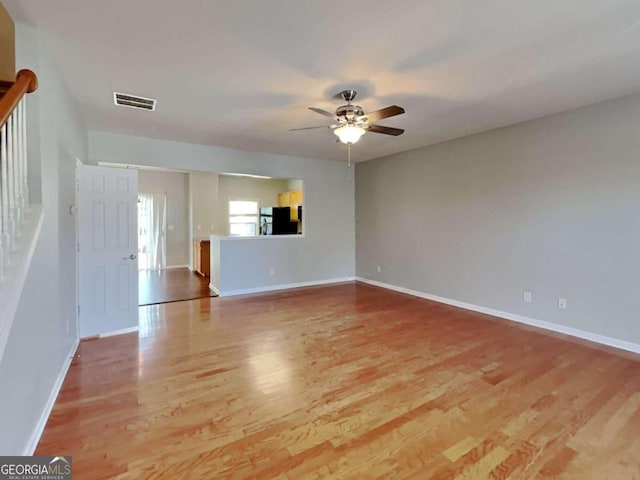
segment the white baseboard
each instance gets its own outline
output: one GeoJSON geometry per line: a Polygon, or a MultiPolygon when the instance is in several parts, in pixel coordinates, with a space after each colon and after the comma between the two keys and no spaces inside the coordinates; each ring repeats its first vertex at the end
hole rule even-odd
{"type": "Polygon", "coordinates": [[[139,326],[133,326],[135,327],[131,327],[114,331],[103,333],[98,335],[100,339],[101,338],[109,337],[124,334],[135,332],[139,331],[139,326]]]}
{"type": "Polygon", "coordinates": [[[217,295],[220,296],[220,293],[218,289],[211,283],[209,285],[209,289],[217,295]]]}
{"type": "Polygon", "coordinates": [[[33,455],[38,444],[50,415],[67,373],[79,344],[79,339],[76,339],[73,344],[61,369],[54,385],[51,391],[50,395],[27,445],[25,447],[22,455],[27,456],[33,455]]]}
{"type": "Polygon", "coordinates": [[[139,269],[139,271],[146,272],[160,272],[164,270],[175,269],[186,268],[191,270],[191,269],[190,265],[184,264],[186,265],[169,265],[162,268],[141,269],[139,269]]]}
{"type": "Polygon", "coordinates": [[[523,316],[455,300],[430,294],[385,283],[357,276],[355,280],[365,283],[422,298],[493,316],[532,326],[546,330],[579,338],[600,344],[635,353],[640,353],[640,344],[630,342],[554,323],[523,316]]]}
{"type": "Polygon", "coordinates": [[[354,281],[356,277],[341,277],[343,278],[338,278],[314,281],[277,285],[237,290],[227,291],[218,293],[219,297],[224,297],[249,294],[266,292],[290,289],[303,287],[314,286],[345,282],[354,281]]]}

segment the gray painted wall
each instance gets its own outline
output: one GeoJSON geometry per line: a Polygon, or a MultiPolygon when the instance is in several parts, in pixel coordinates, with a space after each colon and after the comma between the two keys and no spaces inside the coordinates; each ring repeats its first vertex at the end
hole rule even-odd
{"type": "Polygon", "coordinates": [[[166,249],[167,256],[166,263],[167,267],[189,264],[190,239],[189,234],[189,181],[187,173],[141,170],[139,172],[139,182],[138,189],[139,193],[165,193],[167,205],[166,215],[167,225],[166,240],[167,238],[166,249]]]}
{"type": "Polygon", "coordinates": [[[40,164],[42,182],[34,192],[44,205],[44,218],[41,232],[27,277],[24,290],[0,366],[0,455],[32,453],[27,450],[56,382],[77,338],[76,321],[76,287],[75,219],[69,212],[69,207],[75,203],[75,158],[87,160],[87,145],[86,130],[75,110],[73,97],[64,84],[51,60],[46,46],[48,39],[30,27],[16,23],[17,67],[34,69],[39,78],[39,90],[28,97],[30,159],[40,164]]]}
{"type": "Polygon", "coordinates": [[[640,343],[640,324],[636,321],[640,305],[638,290],[640,282],[640,94],[356,165],[356,211],[357,275],[423,292],[632,342],[640,343]],[[533,303],[522,303],[522,291],[532,291],[533,303]],[[557,307],[558,297],[567,298],[569,308],[562,310],[557,307]]]}
{"type": "Polygon", "coordinates": [[[218,201],[219,179],[217,174],[202,172],[190,172],[189,176],[191,227],[192,239],[208,239],[210,235],[221,231],[222,227],[219,223],[218,206],[218,201]]]}
{"type": "Polygon", "coordinates": [[[298,178],[304,181],[305,233],[297,238],[287,239],[252,240],[263,244],[246,243],[247,254],[236,267],[238,271],[245,271],[245,282],[233,288],[258,288],[268,286],[335,279],[355,276],[354,182],[348,179],[346,164],[339,162],[251,152],[93,131],[89,131],[89,151],[92,162],[122,163],[181,169],[192,171],[227,172],[262,175],[283,178],[298,178]],[[256,264],[256,258],[266,259],[268,255],[270,265],[275,265],[280,274],[270,276],[268,266],[262,261],[256,264]]]}

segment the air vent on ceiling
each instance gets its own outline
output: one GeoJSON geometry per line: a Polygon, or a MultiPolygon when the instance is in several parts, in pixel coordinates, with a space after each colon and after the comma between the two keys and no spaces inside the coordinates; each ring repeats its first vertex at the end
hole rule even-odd
{"type": "Polygon", "coordinates": [[[122,93],[114,92],[114,103],[117,105],[151,111],[154,111],[156,106],[156,100],[122,93]]]}

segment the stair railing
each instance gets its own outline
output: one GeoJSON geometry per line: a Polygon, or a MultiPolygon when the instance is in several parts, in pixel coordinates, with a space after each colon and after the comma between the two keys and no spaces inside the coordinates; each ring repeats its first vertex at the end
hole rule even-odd
{"type": "Polygon", "coordinates": [[[22,70],[16,75],[16,80],[0,99],[0,257],[0,280],[2,280],[11,261],[12,254],[16,249],[29,207],[28,171],[27,150],[27,132],[25,95],[33,92],[37,89],[38,83],[36,74],[29,70],[22,70]]]}

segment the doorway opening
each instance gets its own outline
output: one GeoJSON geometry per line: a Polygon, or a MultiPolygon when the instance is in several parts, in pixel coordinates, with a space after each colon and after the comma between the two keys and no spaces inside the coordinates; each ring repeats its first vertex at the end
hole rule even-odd
{"type": "Polygon", "coordinates": [[[138,200],[138,282],[139,302],[140,306],[208,297],[214,295],[209,288],[209,280],[202,278],[193,272],[186,266],[167,266],[167,238],[166,231],[169,227],[167,219],[169,214],[168,209],[167,193],[138,193],[138,200]]]}
{"type": "Polygon", "coordinates": [[[166,268],[166,194],[162,193],[139,193],[138,198],[138,266],[139,270],[160,270],[166,268]]]}

